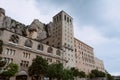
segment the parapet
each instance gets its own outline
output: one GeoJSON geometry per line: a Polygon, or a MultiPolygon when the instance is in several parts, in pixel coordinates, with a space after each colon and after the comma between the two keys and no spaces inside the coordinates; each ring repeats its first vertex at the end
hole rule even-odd
{"type": "Polygon", "coordinates": [[[2,8],[0,8],[0,13],[4,14],[5,16],[5,10],[2,8]]]}

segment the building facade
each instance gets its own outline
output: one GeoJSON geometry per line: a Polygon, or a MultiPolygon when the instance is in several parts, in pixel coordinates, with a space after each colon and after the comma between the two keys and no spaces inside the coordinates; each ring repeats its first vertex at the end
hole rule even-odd
{"type": "Polygon", "coordinates": [[[75,62],[74,47],[74,38],[73,25],[73,21],[72,17],[67,14],[66,12],[62,11],[53,17],[53,21],[52,26],[53,24],[51,31],[52,29],[51,36],[42,41],[42,42],[54,47],[61,49],[63,52],[63,58],[67,60],[69,62],[64,66],[69,68],[74,67],[75,67],[75,62]]]}
{"type": "Polygon", "coordinates": [[[95,64],[94,55],[93,48],[79,40],[75,38],[74,37],[74,42],[75,52],[76,64],[76,68],[81,71],[83,71],[87,74],[90,73],[91,70],[95,69],[95,64]]]}
{"type": "Polygon", "coordinates": [[[83,71],[87,74],[91,72],[91,70],[96,69],[100,71],[105,72],[104,64],[103,61],[98,58],[94,56],[94,49],[92,47],[85,43],[81,41],[76,38],[74,38],[74,42],[75,52],[76,66],[77,69],[81,71],[83,71]]]}
{"type": "Polygon", "coordinates": [[[0,54],[1,57],[6,60],[8,64],[11,62],[18,64],[19,68],[19,73],[18,71],[17,76],[19,76],[19,74],[23,73],[27,75],[28,74],[27,70],[29,65],[30,66],[32,62],[32,61],[36,56],[40,56],[47,60],[48,60],[49,63],[53,63],[58,62],[63,63],[64,67],[67,68],[75,67],[76,68],[80,71],[84,71],[87,75],[92,69],[95,69],[104,70],[104,65],[102,61],[97,58],[94,57],[94,52],[92,47],[75,38],[74,39],[73,22],[73,18],[65,12],[63,11],[60,12],[53,17],[53,21],[47,24],[45,24],[36,19],[29,25],[25,25],[5,15],[5,10],[1,8],[0,9],[0,40],[3,41],[3,50],[2,54],[0,54]]]}
{"type": "Polygon", "coordinates": [[[96,57],[95,58],[95,68],[100,71],[105,72],[104,63],[103,61],[96,57]]]}

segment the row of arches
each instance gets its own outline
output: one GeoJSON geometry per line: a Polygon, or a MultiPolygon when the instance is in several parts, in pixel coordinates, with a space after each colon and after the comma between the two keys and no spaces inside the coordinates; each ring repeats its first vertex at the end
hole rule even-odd
{"type": "MultiPolygon", "coordinates": [[[[18,44],[19,42],[19,36],[15,34],[11,35],[9,40],[10,42],[18,44]]],[[[24,46],[31,48],[32,48],[33,44],[32,40],[28,39],[27,39],[24,44],[24,46]]],[[[40,43],[40,44],[37,45],[37,50],[39,50],[43,51],[44,49],[44,45],[40,43]]],[[[47,50],[48,53],[53,53],[53,48],[52,47],[48,47],[47,50]]],[[[59,50],[58,50],[55,52],[57,53],[55,54],[60,56],[61,55],[61,51],[59,50]]]]}

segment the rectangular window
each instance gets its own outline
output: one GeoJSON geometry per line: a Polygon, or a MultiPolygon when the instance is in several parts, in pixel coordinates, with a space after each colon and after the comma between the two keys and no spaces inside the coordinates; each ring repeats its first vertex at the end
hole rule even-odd
{"type": "Polygon", "coordinates": [[[64,15],[64,19],[66,22],[66,15],[64,15]]]}
{"type": "Polygon", "coordinates": [[[30,59],[30,53],[23,52],[22,56],[23,58],[27,58],[30,59]]]}
{"type": "Polygon", "coordinates": [[[59,15],[59,20],[61,20],[61,15],[59,15]]]}
{"type": "Polygon", "coordinates": [[[6,48],[5,54],[8,54],[9,50],[10,49],[6,48]]]}
{"type": "Polygon", "coordinates": [[[10,55],[15,55],[15,50],[6,48],[5,54],[10,55]]]}

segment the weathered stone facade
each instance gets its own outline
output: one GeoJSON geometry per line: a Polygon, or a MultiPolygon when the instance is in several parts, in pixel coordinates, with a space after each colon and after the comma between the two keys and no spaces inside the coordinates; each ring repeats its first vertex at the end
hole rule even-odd
{"type": "MultiPolygon", "coordinates": [[[[16,77],[11,78],[11,80],[16,80],[15,78],[18,76],[23,75],[29,76],[28,75],[28,68],[32,63],[32,61],[36,56],[40,56],[47,60],[49,64],[54,63],[60,63],[64,62],[66,65],[67,61],[62,56],[62,50],[54,47],[52,47],[42,43],[41,42],[40,40],[44,39],[50,36],[51,29],[52,23],[46,24],[41,23],[38,19],[34,20],[31,24],[27,26],[18,22],[14,20],[9,17],[5,16],[5,14],[4,10],[0,8],[0,15],[3,15],[1,16],[0,17],[0,40],[3,41],[3,45],[2,46],[3,50],[1,54],[0,55],[3,59],[7,61],[7,63],[6,65],[12,62],[18,64],[19,68],[19,72],[16,75],[16,77]]],[[[30,80],[29,77],[26,79],[30,80]]]]}
{"type": "MultiPolygon", "coordinates": [[[[59,62],[63,63],[64,67],[68,68],[75,67],[81,71],[83,71],[87,73],[88,74],[92,69],[101,68],[98,70],[104,71],[104,65],[102,61],[98,59],[94,59],[94,52],[92,47],[74,38],[73,25],[73,18],[69,15],[66,12],[62,11],[53,17],[53,22],[51,22],[47,24],[45,24],[41,22],[37,19],[34,20],[30,25],[26,25],[19,22],[6,16],[5,14],[5,10],[1,8],[0,9],[0,40],[4,41],[3,42],[3,50],[2,54],[0,54],[4,59],[8,61],[8,63],[13,62],[18,64],[19,66],[19,71],[16,76],[20,75],[21,73],[26,74],[28,74],[27,70],[29,65],[31,65],[33,58],[34,58],[38,55],[39,56],[41,56],[47,60],[48,60],[49,63],[59,62]],[[83,48],[84,49],[79,48],[79,46],[83,48]],[[87,59],[85,59],[86,57],[87,55],[87,59]],[[85,61],[87,60],[88,62],[85,61]],[[83,55],[82,53],[83,51],[83,55]],[[84,61],[83,59],[84,57],[84,61]]],[[[11,80],[15,80],[15,77],[11,79],[11,80]]]]}

